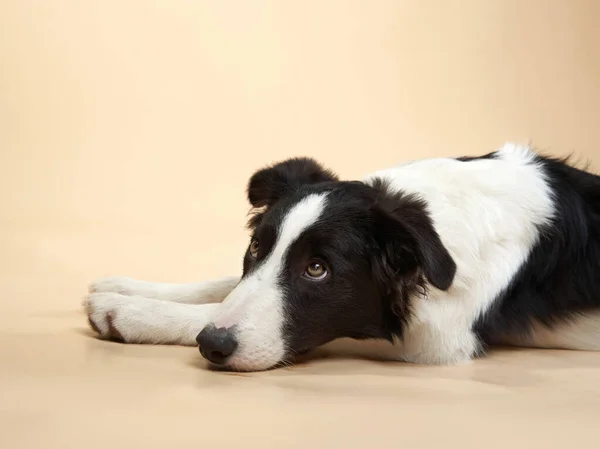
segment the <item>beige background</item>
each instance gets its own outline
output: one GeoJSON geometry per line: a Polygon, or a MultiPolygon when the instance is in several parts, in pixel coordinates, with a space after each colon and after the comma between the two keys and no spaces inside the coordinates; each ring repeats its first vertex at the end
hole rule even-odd
{"type": "Polygon", "coordinates": [[[600,157],[600,2],[563,0],[268,1],[0,0],[0,447],[88,448],[113,447],[179,448],[190,447],[390,447],[598,447],[597,424],[600,413],[600,355],[546,351],[500,351],[468,367],[430,368],[334,358],[317,359],[292,369],[242,376],[208,372],[195,349],[124,346],[93,340],[78,306],[89,280],[114,273],[159,280],[188,281],[238,272],[246,241],[244,185],[253,171],[266,163],[296,155],[313,155],[349,179],[409,158],[485,153],[509,140],[534,143],[554,155],[574,152],[598,167],[600,157]]]}

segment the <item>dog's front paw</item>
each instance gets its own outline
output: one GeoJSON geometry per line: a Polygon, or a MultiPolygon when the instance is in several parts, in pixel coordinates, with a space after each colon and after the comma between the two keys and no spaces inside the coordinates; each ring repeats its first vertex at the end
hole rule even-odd
{"type": "Polygon", "coordinates": [[[136,280],[126,277],[107,277],[96,280],[88,286],[89,293],[100,293],[105,292],[118,293],[124,295],[130,295],[134,294],[138,283],[136,280]]]}
{"type": "Polygon", "coordinates": [[[117,293],[93,293],[86,297],[83,304],[88,317],[88,322],[91,328],[99,334],[103,338],[123,342],[127,341],[119,329],[119,316],[125,306],[124,299],[127,298],[117,293]]]}

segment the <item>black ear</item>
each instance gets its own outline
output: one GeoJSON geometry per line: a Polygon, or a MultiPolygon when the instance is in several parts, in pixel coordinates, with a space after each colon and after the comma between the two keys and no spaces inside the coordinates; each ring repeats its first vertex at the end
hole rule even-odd
{"type": "Polygon", "coordinates": [[[309,158],[293,158],[258,171],[250,179],[247,190],[249,202],[255,207],[271,206],[283,197],[292,193],[303,185],[337,180],[337,176],[330,171],[324,168],[314,160],[309,158]]]}
{"type": "MultiPolygon", "coordinates": [[[[415,196],[399,194],[390,194],[383,190],[378,190],[378,197],[373,209],[375,238],[382,252],[383,264],[387,266],[387,271],[399,276],[411,273],[417,275],[421,272],[431,285],[441,290],[449,289],[454,279],[457,269],[456,264],[441,240],[427,211],[426,203],[415,196]]],[[[376,180],[374,187],[384,188],[376,180]]]]}

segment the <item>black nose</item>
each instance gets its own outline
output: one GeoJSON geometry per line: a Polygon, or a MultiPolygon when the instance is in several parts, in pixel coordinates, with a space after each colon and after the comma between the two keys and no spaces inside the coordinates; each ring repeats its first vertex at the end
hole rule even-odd
{"type": "Polygon", "coordinates": [[[200,332],[196,338],[200,352],[204,358],[213,363],[222,365],[235,351],[237,348],[238,344],[231,329],[221,328],[217,328],[213,325],[209,325],[200,332]]]}

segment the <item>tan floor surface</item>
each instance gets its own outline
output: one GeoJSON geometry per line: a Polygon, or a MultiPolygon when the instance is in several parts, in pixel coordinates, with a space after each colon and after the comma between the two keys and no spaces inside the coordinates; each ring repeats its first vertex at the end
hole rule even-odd
{"type": "Polygon", "coordinates": [[[195,348],[134,346],[98,341],[88,329],[79,304],[91,279],[107,275],[125,275],[157,281],[190,281],[239,272],[247,235],[243,228],[247,206],[242,192],[252,171],[270,161],[301,154],[317,157],[349,179],[407,159],[429,156],[484,153],[508,140],[531,140],[554,154],[576,152],[597,166],[600,162],[600,2],[547,0],[321,2],[187,2],[124,0],[117,2],[0,0],[0,449],[141,448],[504,448],[600,448],[600,353],[496,349],[486,358],[462,367],[422,367],[364,359],[343,342],[321,350],[296,367],[242,376],[209,371],[195,348]]]}

